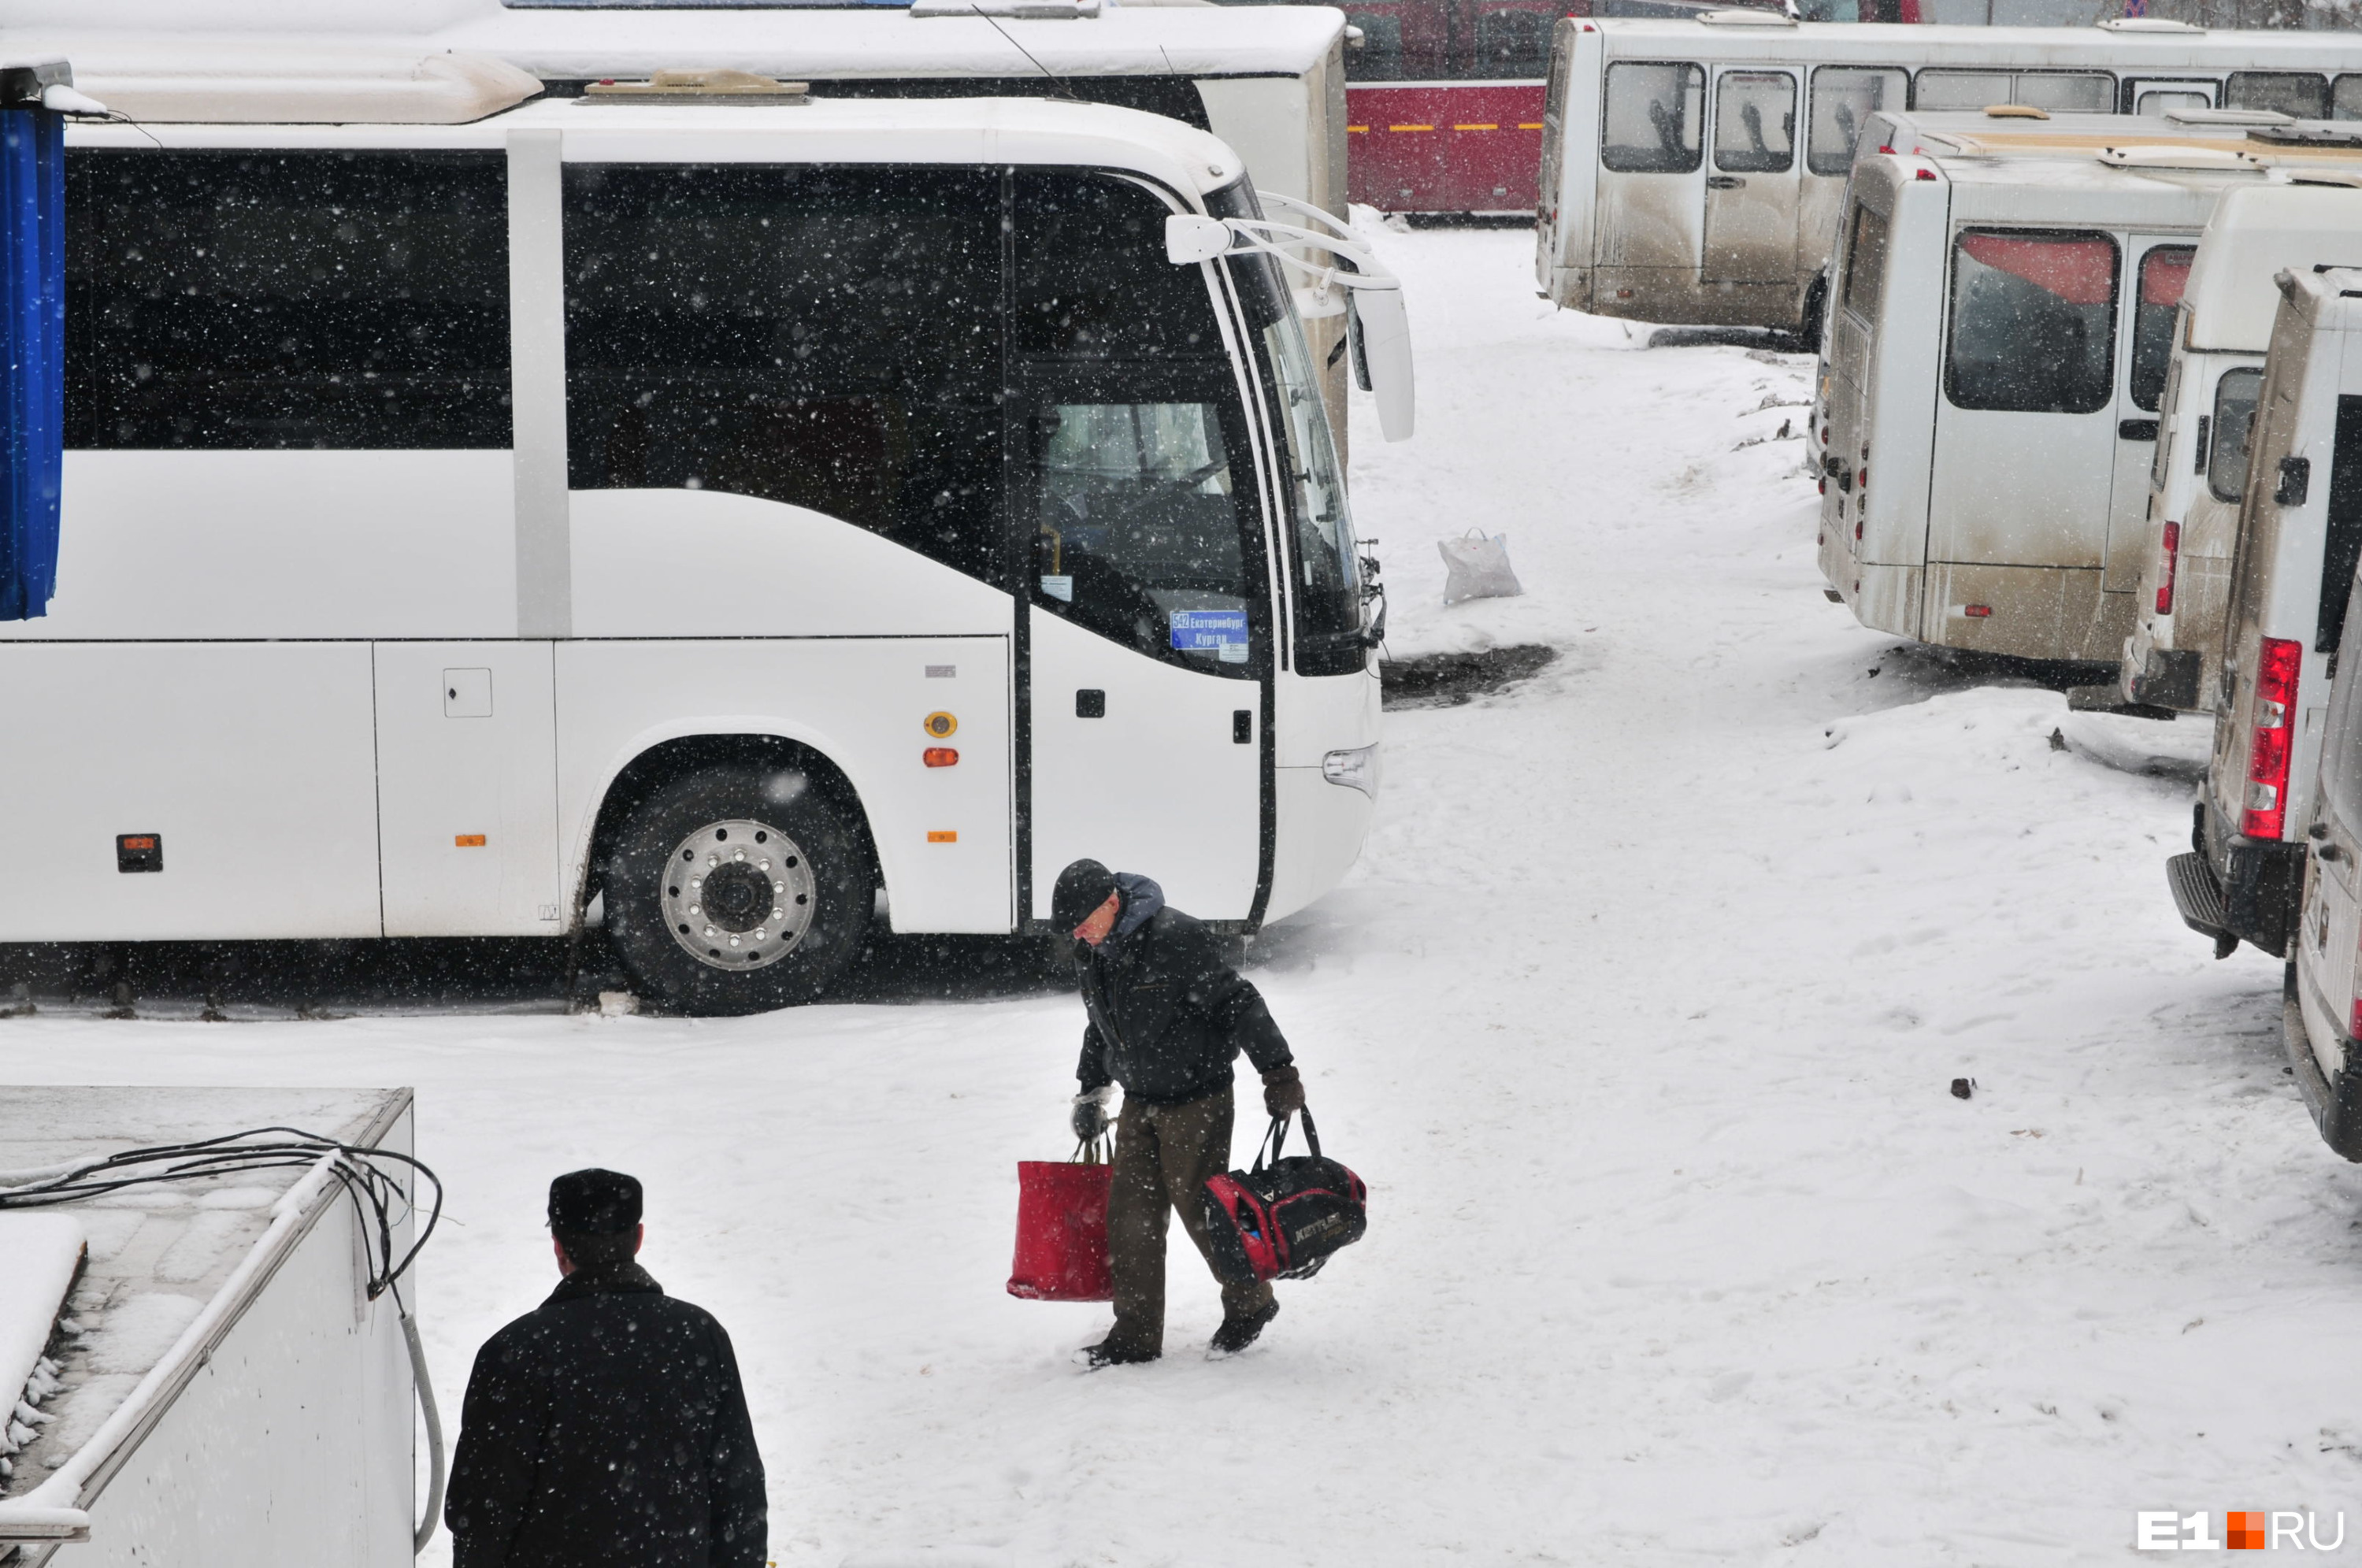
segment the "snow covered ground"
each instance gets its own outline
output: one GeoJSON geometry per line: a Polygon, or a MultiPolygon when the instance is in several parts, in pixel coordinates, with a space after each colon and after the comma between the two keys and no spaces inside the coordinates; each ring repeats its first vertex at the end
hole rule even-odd
{"type": "Polygon", "coordinates": [[[217,1025],[42,1016],[0,1025],[0,1074],[17,1080],[416,1084],[421,1150],[455,1194],[422,1278],[430,1350],[451,1411],[476,1344],[552,1283],[539,1209],[551,1173],[598,1161],[647,1180],[650,1270],[731,1327],[748,1375],[772,1487],[774,1557],[789,1565],[1830,1564],[2103,1562],[2129,1556],[2135,1509],[2345,1509],[2362,1539],[2362,1364],[2337,1338],[2362,1292],[2362,1176],[2320,1145],[2281,1064],[2276,964],[2248,950],[2222,964],[2174,918],[2160,863],[2188,840],[2187,733],[2070,715],[2054,691],[1970,681],[1860,628],[1820,594],[1798,441],[1810,362],[1725,346],[1648,347],[1648,329],[1554,313],[1532,296],[1528,232],[1388,235],[1411,289],[1423,399],[1419,439],[1391,449],[1356,430],[1356,507],[1387,566],[1396,654],[1548,642],[1560,660],[1497,698],[1392,715],[1377,829],[1347,886],[1257,944],[1254,975],[1297,1047],[1330,1145],[1372,1182],[1372,1231],[1317,1281],[1290,1286],[1264,1345],[1222,1364],[1198,1358],[1219,1309],[1196,1264],[1179,1257],[1169,1355],[1158,1365],[1085,1375],[1066,1357],[1101,1329],[1104,1309],[1006,1297],[1017,1159],[1060,1156],[1079,1011],[1071,997],[823,1008],[726,1022],[486,1015],[217,1025]],[[1435,540],[1471,526],[1506,533],[1527,597],[1443,609],[1435,540]]]}

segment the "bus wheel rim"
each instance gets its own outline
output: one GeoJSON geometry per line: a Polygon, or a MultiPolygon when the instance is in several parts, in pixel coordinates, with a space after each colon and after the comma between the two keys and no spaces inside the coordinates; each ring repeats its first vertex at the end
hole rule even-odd
{"type": "Polygon", "coordinates": [[[706,967],[734,972],[763,968],[792,954],[810,933],[816,909],[817,890],[809,858],[800,845],[775,825],[747,818],[712,822],[684,837],[668,855],[658,892],[668,930],[682,949],[706,967]]]}

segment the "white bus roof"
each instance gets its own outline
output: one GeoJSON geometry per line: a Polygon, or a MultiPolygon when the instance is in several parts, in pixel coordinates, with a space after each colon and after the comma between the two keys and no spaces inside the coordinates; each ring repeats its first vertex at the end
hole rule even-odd
{"type": "Polygon", "coordinates": [[[502,148],[512,129],[561,129],[568,162],[782,161],[1081,166],[1130,170],[1200,197],[1239,179],[1243,160],[1220,138],[1163,116],[1115,106],[1028,98],[995,97],[938,100],[841,99],[787,105],[617,103],[586,99],[542,99],[470,124],[75,124],[69,131],[70,146],[135,149],[279,148],[502,148]]]}
{"type": "Polygon", "coordinates": [[[2194,350],[2263,352],[2268,347],[2279,296],[2270,282],[2279,271],[2303,271],[2324,262],[2362,262],[2362,191],[2312,185],[2270,183],[2233,187],[2223,193],[2204,232],[2182,298],[2191,315],[2187,344],[2194,350]]]}
{"type": "Polygon", "coordinates": [[[2247,30],[2141,30],[2091,27],[2036,28],[1802,23],[1788,28],[1725,26],[1683,19],[1587,18],[1564,22],[1561,26],[1600,30],[1611,57],[1783,61],[1815,64],[1960,65],[1993,61],[2025,69],[2082,67],[2132,72],[2170,65],[2248,66],[2268,69],[2313,70],[2362,58],[2362,33],[2247,30]]]}
{"type": "Polygon", "coordinates": [[[783,78],[1028,77],[1046,70],[1061,76],[1301,76],[1316,69],[1337,43],[1345,23],[1342,11],[1322,6],[1109,6],[1098,15],[1059,20],[913,17],[900,7],[735,9],[507,8],[494,0],[405,6],[366,0],[286,6],[160,0],[0,0],[0,23],[15,34],[11,43],[71,39],[80,58],[115,39],[142,50],[182,40],[215,48],[232,39],[267,45],[399,44],[421,53],[456,50],[493,56],[548,80],[642,75],[658,65],[739,69],[783,78]]]}

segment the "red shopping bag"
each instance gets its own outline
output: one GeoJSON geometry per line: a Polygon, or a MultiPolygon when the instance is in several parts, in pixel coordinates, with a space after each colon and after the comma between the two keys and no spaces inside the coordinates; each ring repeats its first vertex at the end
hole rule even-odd
{"type": "Polygon", "coordinates": [[[1020,1205],[1012,1272],[1006,1287],[1010,1295],[1027,1299],[1065,1301],[1111,1301],[1111,1270],[1106,1232],[1112,1167],[1099,1159],[1098,1144],[1067,1162],[1020,1162],[1020,1205]]]}

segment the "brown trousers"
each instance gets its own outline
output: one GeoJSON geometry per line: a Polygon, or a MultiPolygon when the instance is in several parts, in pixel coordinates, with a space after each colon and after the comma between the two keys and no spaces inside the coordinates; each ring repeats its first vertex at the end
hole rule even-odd
{"type": "MultiPolygon", "coordinates": [[[[1117,1121],[1109,1217],[1109,1236],[1116,1321],[1108,1344],[1136,1353],[1161,1353],[1164,1322],[1166,1243],[1170,1214],[1177,1209],[1187,1234],[1210,1264],[1209,1239],[1198,1194],[1206,1181],[1229,1170],[1234,1118],[1233,1092],[1229,1088],[1176,1106],[1149,1106],[1127,1096],[1117,1121]]],[[[1226,1313],[1236,1318],[1259,1312],[1273,1299],[1270,1284],[1260,1282],[1245,1288],[1224,1286],[1221,1295],[1226,1313]]]]}

